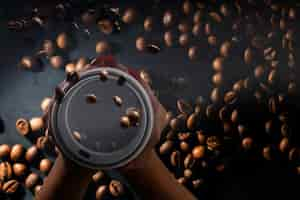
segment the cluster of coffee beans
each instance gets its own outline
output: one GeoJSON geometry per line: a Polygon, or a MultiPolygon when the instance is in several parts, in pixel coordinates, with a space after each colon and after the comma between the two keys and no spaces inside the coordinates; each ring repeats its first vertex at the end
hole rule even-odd
{"type": "Polygon", "coordinates": [[[126,189],[124,185],[124,184],[117,180],[112,179],[106,174],[102,171],[98,171],[98,172],[94,174],[92,178],[93,182],[97,189],[96,190],[96,200],[101,200],[107,198],[108,196],[117,198],[123,196],[125,193],[126,189]]]}
{"type": "MultiPolygon", "coordinates": [[[[164,35],[165,46],[170,47],[176,45],[175,36],[179,34],[178,42],[179,46],[188,47],[188,55],[191,60],[207,60],[212,63],[212,68],[215,73],[212,77],[213,88],[207,98],[199,97],[193,104],[181,99],[177,101],[178,115],[171,118],[165,135],[158,146],[157,150],[161,158],[180,183],[184,185],[195,193],[205,187],[206,180],[210,180],[230,167],[229,160],[236,156],[242,155],[243,159],[256,160],[264,159],[268,162],[277,161],[281,164],[289,165],[295,175],[300,175],[300,145],[296,120],[300,111],[297,105],[299,94],[296,78],[296,58],[297,48],[296,7],[276,4],[271,1],[258,2],[254,1],[238,1],[220,4],[215,2],[207,3],[197,3],[187,0],[182,3],[181,13],[171,10],[166,10],[162,18],[163,25],[168,29],[164,35]],[[226,77],[232,71],[246,72],[235,76],[226,77]],[[177,23],[177,30],[173,30],[177,23]]],[[[149,24],[147,17],[145,23],[149,24]]]]}
{"type": "Polygon", "coordinates": [[[22,190],[22,186],[31,191],[35,194],[40,190],[43,182],[43,177],[47,175],[50,170],[52,166],[52,161],[44,157],[38,148],[34,145],[27,149],[26,149],[20,144],[16,144],[12,146],[3,143],[0,147],[0,160],[1,158],[0,167],[0,191],[8,195],[15,195],[22,190]]]}

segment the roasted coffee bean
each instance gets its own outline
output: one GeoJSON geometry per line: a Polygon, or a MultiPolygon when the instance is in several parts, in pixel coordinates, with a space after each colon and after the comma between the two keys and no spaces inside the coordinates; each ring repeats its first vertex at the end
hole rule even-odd
{"type": "Polygon", "coordinates": [[[248,151],[252,149],[254,144],[253,143],[253,139],[250,137],[245,137],[242,141],[242,148],[247,151],[248,151]]]}
{"type": "Polygon", "coordinates": [[[177,182],[182,185],[185,185],[187,183],[187,179],[185,177],[181,177],[177,179],[177,182]]]}
{"type": "Polygon", "coordinates": [[[128,116],[122,116],[120,119],[120,123],[121,127],[125,128],[129,128],[131,125],[130,120],[128,116]]]}
{"type": "Polygon", "coordinates": [[[121,106],[123,102],[122,98],[118,96],[113,96],[113,100],[114,102],[117,106],[121,106]]]}
{"type": "Polygon", "coordinates": [[[172,12],[168,10],[168,11],[165,12],[163,18],[162,23],[163,21],[163,25],[166,27],[169,27],[174,24],[174,16],[172,12]]]}
{"type": "Polygon", "coordinates": [[[46,158],[45,158],[41,160],[39,166],[39,170],[43,173],[48,174],[49,170],[50,171],[52,167],[52,161],[46,158]]]}
{"type": "Polygon", "coordinates": [[[251,64],[253,60],[253,53],[251,49],[250,48],[246,48],[248,49],[245,49],[244,54],[244,62],[247,64],[251,64]]]}
{"type": "Polygon", "coordinates": [[[230,53],[231,49],[231,45],[232,46],[230,42],[228,41],[224,41],[226,42],[223,42],[220,48],[220,55],[224,57],[228,57],[230,53]]]}
{"type": "Polygon", "coordinates": [[[139,74],[139,76],[146,84],[151,85],[152,84],[152,80],[150,75],[147,71],[143,70],[141,70],[139,74]]]}
{"type": "Polygon", "coordinates": [[[296,83],[294,81],[290,81],[292,82],[289,82],[288,87],[288,94],[291,95],[296,95],[297,91],[296,83]]]}
{"type": "Polygon", "coordinates": [[[171,130],[177,131],[183,129],[185,126],[187,118],[187,115],[185,114],[181,114],[171,120],[170,123],[170,127],[173,129],[171,130]]]}
{"type": "Polygon", "coordinates": [[[214,104],[211,104],[207,106],[206,109],[206,115],[209,120],[212,120],[216,118],[217,116],[217,110],[214,104]]]}
{"type": "Polygon", "coordinates": [[[230,15],[230,11],[227,4],[221,4],[220,9],[220,13],[225,17],[226,17],[230,15]]]}
{"type": "Polygon", "coordinates": [[[237,123],[239,120],[239,113],[237,109],[233,110],[233,111],[231,115],[231,120],[233,123],[237,123]]]}
{"type": "Polygon", "coordinates": [[[170,162],[173,167],[180,167],[181,163],[181,153],[178,151],[173,151],[170,157],[170,162]]]}
{"type": "Polygon", "coordinates": [[[21,160],[24,154],[24,150],[25,151],[23,146],[20,144],[17,144],[13,145],[11,149],[10,156],[11,161],[16,162],[21,160]]]}
{"type": "Polygon", "coordinates": [[[204,32],[207,36],[208,35],[212,34],[212,30],[211,25],[210,23],[206,23],[204,26],[204,32]]]}
{"type": "Polygon", "coordinates": [[[210,12],[209,15],[215,22],[220,23],[222,22],[222,18],[218,13],[214,12],[210,12]]]}
{"type": "Polygon", "coordinates": [[[244,81],[242,80],[238,80],[240,81],[235,82],[232,88],[235,92],[241,92],[242,88],[243,90],[244,85],[244,81]]]}
{"type": "Polygon", "coordinates": [[[85,70],[88,63],[88,59],[85,57],[82,57],[78,58],[78,59],[75,65],[75,71],[78,72],[85,70]]]}
{"type": "Polygon", "coordinates": [[[290,142],[288,138],[286,137],[284,137],[280,142],[279,146],[279,150],[283,153],[288,151],[290,147],[290,142]]]}
{"type": "Polygon", "coordinates": [[[271,86],[272,85],[277,81],[277,70],[273,69],[274,70],[271,70],[268,76],[268,82],[271,86]]]}
{"type": "Polygon", "coordinates": [[[191,169],[185,169],[184,172],[184,176],[186,179],[190,179],[192,177],[193,173],[191,169]]]}
{"type": "Polygon", "coordinates": [[[109,190],[111,195],[115,197],[117,197],[121,196],[125,193],[125,189],[123,185],[120,181],[114,180],[112,180],[109,185],[109,190]]]}
{"type": "Polygon", "coordinates": [[[127,24],[132,24],[137,18],[137,11],[133,8],[129,8],[127,9],[126,9],[122,17],[122,21],[127,24]]]}
{"type": "Polygon", "coordinates": [[[42,101],[40,107],[43,112],[43,113],[47,113],[49,109],[49,108],[51,105],[53,101],[54,100],[50,97],[45,97],[42,101]]]}
{"type": "Polygon", "coordinates": [[[246,134],[248,130],[245,126],[246,125],[239,124],[237,127],[238,132],[241,137],[244,137],[246,134]]]}
{"type": "Polygon", "coordinates": [[[82,23],[86,26],[89,26],[95,24],[96,21],[96,17],[95,12],[93,12],[89,10],[90,11],[87,11],[83,13],[82,12],[81,19],[82,23]]]}
{"type": "Polygon", "coordinates": [[[219,111],[219,119],[222,121],[226,121],[230,120],[231,114],[230,116],[230,111],[228,107],[229,106],[224,105],[226,106],[223,106],[219,111]]]}
{"type": "Polygon", "coordinates": [[[222,97],[220,96],[222,96],[221,92],[219,88],[214,88],[211,93],[210,98],[213,103],[219,103],[220,102],[222,97]]]}
{"type": "Polygon", "coordinates": [[[184,167],[186,168],[190,168],[190,169],[194,167],[192,166],[194,166],[196,161],[195,160],[193,157],[194,156],[190,153],[188,154],[187,155],[184,160],[184,167]]]}
{"type": "Polygon", "coordinates": [[[273,160],[273,154],[272,147],[269,145],[265,147],[264,146],[262,154],[265,159],[268,160],[273,160]]]}
{"type": "Polygon", "coordinates": [[[188,140],[191,136],[191,133],[189,132],[185,132],[187,133],[178,133],[178,138],[180,141],[184,141],[188,140]]]}
{"type": "Polygon", "coordinates": [[[49,137],[45,136],[41,136],[37,139],[36,143],[36,147],[40,150],[45,150],[49,149],[51,145],[50,143],[51,143],[49,139],[49,137]]]}
{"type": "Polygon", "coordinates": [[[182,22],[178,24],[178,28],[179,32],[184,33],[188,33],[190,31],[190,27],[187,21],[182,21],[182,22]]]}
{"type": "Polygon", "coordinates": [[[33,132],[41,130],[44,126],[44,124],[45,126],[44,121],[42,117],[35,117],[31,119],[30,118],[29,125],[30,123],[30,127],[33,132]]]}
{"type": "Polygon", "coordinates": [[[194,147],[192,151],[193,158],[198,159],[200,159],[204,157],[205,155],[205,146],[201,145],[194,147]]]}
{"type": "Polygon", "coordinates": [[[105,175],[105,173],[104,172],[100,170],[101,171],[99,171],[92,176],[92,178],[94,182],[94,183],[98,183],[102,181],[104,179],[105,175]]]}
{"type": "Polygon", "coordinates": [[[192,113],[193,109],[191,104],[190,104],[186,101],[184,99],[181,99],[177,100],[177,108],[179,112],[184,114],[188,114],[192,113]]]}
{"type": "Polygon", "coordinates": [[[6,181],[11,179],[13,174],[13,171],[10,163],[8,162],[4,162],[0,163],[0,180],[2,181],[6,181]]]}
{"type": "Polygon", "coordinates": [[[200,24],[203,17],[203,12],[201,10],[197,10],[194,14],[193,19],[194,24],[200,24]]]}
{"type": "Polygon", "coordinates": [[[224,59],[221,57],[216,57],[213,62],[212,65],[214,70],[217,72],[223,71],[223,67],[224,59]]]}
{"type": "Polygon", "coordinates": [[[43,50],[42,50],[47,56],[51,56],[55,53],[56,49],[56,47],[54,43],[50,40],[45,40],[43,43],[43,50]]]}
{"type": "Polygon", "coordinates": [[[217,73],[213,75],[212,80],[213,84],[215,84],[217,86],[221,86],[223,83],[223,76],[221,72],[217,72],[217,73]]]}
{"type": "Polygon", "coordinates": [[[16,192],[18,189],[20,185],[20,183],[16,180],[10,180],[4,183],[2,188],[3,192],[5,192],[7,194],[12,194],[16,193],[16,192]]]}
{"type": "Polygon", "coordinates": [[[21,118],[17,120],[16,123],[16,128],[19,133],[24,136],[26,136],[30,131],[30,125],[28,121],[25,119],[21,118]]]}
{"type": "Polygon", "coordinates": [[[183,151],[181,152],[189,152],[190,148],[190,146],[187,142],[183,141],[181,141],[179,147],[180,145],[180,149],[183,151]]]}
{"type": "Polygon", "coordinates": [[[137,126],[140,121],[141,117],[140,111],[136,108],[132,107],[130,109],[129,107],[126,111],[126,115],[129,119],[130,120],[130,124],[133,125],[137,126]]]}
{"type": "Polygon", "coordinates": [[[27,172],[27,166],[25,164],[19,163],[15,163],[13,166],[13,171],[15,176],[18,177],[24,177],[24,176],[27,172]]]}
{"type": "Polygon", "coordinates": [[[196,113],[193,113],[189,116],[187,120],[187,124],[186,125],[189,130],[194,130],[199,126],[200,118],[200,114],[195,112],[196,113]]]}
{"type": "Polygon", "coordinates": [[[136,40],[136,49],[139,51],[144,51],[146,48],[147,43],[146,42],[145,38],[141,37],[138,37],[136,40]]]}
{"type": "Polygon", "coordinates": [[[221,141],[219,137],[215,136],[209,136],[206,141],[207,147],[208,149],[212,151],[218,149],[221,145],[221,141]]]}
{"type": "Polygon", "coordinates": [[[279,110],[279,102],[277,98],[275,97],[277,96],[273,96],[269,98],[269,103],[268,101],[269,107],[269,111],[274,114],[277,114],[279,110]]]}
{"type": "Polygon", "coordinates": [[[57,48],[58,47],[61,49],[65,49],[69,48],[70,44],[70,40],[67,34],[66,33],[62,33],[58,35],[56,39],[57,48]]]}
{"type": "Polygon", "coordinates": [[[184,47],[188,45],[189,43],[189,35],[186,33],[184,33],[180,35],[179,38],[179,44],[184,47]]]}
{"type": "Polygon", "coordinates": [[[236,92],[232,91],[230,91],[226,93],[225,92],[224,99],[225,104],[232,104],[236,103],[236,102],[238,98],[236,92]]]}
{"type": "Polygon", "coordinates": [[[289,153],[288,157],[290,161],[298,161],[300,158],[300,149],[296,147],[292,148],[289,152],[289,153]]]}
{"type": "Polygon", "coordinates": [[[197,46],[193,46],[189,48],[188,51],[188,56],[190,60],[196,60],[199,56],[199,48],[197,46]]]}
{"type": "Polygon", "coordinates": [[[166,141],[162,144],[161,145],[159,149],[159,153],[162,155],[168,154],[172,149],[173,147],[173,141],[169,140],[166,141]]]}
{"type": "Polygon", "coordinates": [[[113,33],[114,29],[114,25],[112,20],[108,19],[102,19],[98,21],[97,24],[98,29],[103,33],[107,35],[109,35],[113,33]]]}
{"type": "Polygon", "coordinates": [[[33,190],[35,196],[37,196],[37,194],[41,191],[42,187],[42,185],[36,185],[33,190]]]}
{"type": "Polygon", "coordinates": [[[192,33],[196,38],[196,36],[200,36],[201,30],[201,24],[197,23],[199,24],[195,24],[192,29],[192,33]]]}
{"type": "Polygon", "coordinates": [[[198,189],[202,186],[200,185],[203,185],[204,181],[203,179],[195,179],[197,180],[193,180],[192,183],[193,189],[197,190],[198,189]]]}
{"type": "Polygon", "coordinates": [[[288,124],[285,123],[281,125],[281,129],[279,130],[281,130],[281,134],[283,137],[287,137],[290,136],[290,130],[288,124]]]}
{"type": "Polygon", "coordinates": [[[152,31],[153,29],[154,24],[153,19],[153,17],[149,16],[145,18],[144,23],[144,30],[148,32],[152,31]]]}
{"type": "Polygon", "coordinates": [[[254,73],[255,78],[260,79],[263,77],[265,71],[263,66],[261,65],[259,65],[255,68],[254,73]]]}
{"type": "Polygon", "coordinates": [[[182,5],[182,10],[183,14],[188,15],[192,12],[193,7],[192,3],[188,0],[185,0],[182,5]]]}
{"type": "Polygon", "coordinates": [[[166,139],[168,140],[172,140],[176,138],[176,134],[175,131],[171,130],[166,134],[166,139]]]}
{"type": "Polygon", "coordinates": [[[29,70],[34,69],[40,66],[38,61],[35,57],[25,56],[21,58],[20,65],[22,68],[27,69],[29,70]]]}
{"type": "Polygon", "coordinates": [[[76,67],[74,63],[69,63],[65,65],[65,72],[68,73],[72,73],[76,71],[76,67]]]}
{"type": "Polygon", "coordinates": [[[218,45],[217,44],[217,37],[214,35],[209,35],[207,39],[209,45],[214,46],[218,45]]]}
{"type": "Polygon", "coordinates": [[[34,145],[29,148],[27,150],[25,154],[25,159],[28,163],[32,163],[33,161],[37,159],[38,155],[39,151],[38,153],[38,148],[34,145]]]}
{"type": "Polygon", "coordinates": [[[101,185],[101,187],[100,185],[96,191],[96,200],[103,200],[105,195],[106,195],[108,191],[108,187],[105,185],[101,185]]]}
{"type": "Polygon", "coordinates": [[[171,31],[167,31],[166,33],[165,31],[164,37],[164,41],[166,46],[169,47],[173,46],[174,40],[174,39],[173,35],[171,31]]]}
{"type": "Polygon", "coordinates": [[[200,145],[204,145],[206,142],[206,136],[205,136],[203,131],[201,130],[196,132],[198,141],[200,145]]]}
{"type": "Polygon", "coordinates": [[[9,157],[11,151],[11,147],[7,144],[1,144],[0,147],[0,160],[4,160],[9,157]]]}
{"type": "Polygon", "coordinates": [[[100,54],[104,54],[110,52],[111,48],[109,43],[107,41],[101,40],[103,41],[100,41],[96,43],[96,48],[95,46],[96,53],[100,54]]]}

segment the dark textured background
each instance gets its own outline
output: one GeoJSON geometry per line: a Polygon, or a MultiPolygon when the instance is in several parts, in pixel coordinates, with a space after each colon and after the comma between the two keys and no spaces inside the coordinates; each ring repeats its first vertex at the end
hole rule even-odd
{"type": "MultiPolygon", "coordinates": [[[[0,133],[0,143],[22,143],[27,147],[31,144],[15,131],[15,120],[20,117],[29,118],[42,115],[39,107],[41,100],[46,96],[51,95],[54,88],[64,77],[64,71],[54,69],[47,64],[41,72],[24,71],[16,65],[22,56],[31,55],[40,48],[43,39],[54,39],[57,34],[62,31],[73,31],[67,24],[57,23],[45,29],[37,28],[22,32],[13,32],[6,29],[6,20],[20,15],[25,10],[30,10],[32,6],[41,4],[46,7],[46,1],[37,1],[33,4],[26,1],[11,0],[0,3],[0,116],[4,123],[4,131],[0,133]]],[[[154,87],[157,91],[160,99],[167,109],[175,110],[176,100],[181,97],[191,100],[198,95],[206,96],[211,88],[211,76],[213,72],[210,65],[211,60],[207,59],[194,62],[189,61],[187,57],[187,50],[182,48],[172,48],[166,49],[162,46],[162,51],[156,55],[138,53],[135,49],[135,38],[139,35],[143,35],[161,45],[163,36],[162,27],[157,27],[154,33],[148,34],[143,33],[142,17],[137,23],[122,30],[120,34],[106,36],[96,30],[91,30],[92,34],[89,38],[81,32],[74,33],[79,45],[70,55],[71,59],[80,56],[95,57],[95,41],[102,39],[106,39],[112,43],[115,49],[115,56],[120,63],[137,68],[147,69],[154,78],[154,87]]],[[[245,200],[256,199],[297,199],[297,193],[293,178],[283,170],[266,165],[255,166],[245,162],[243,168],[234,168],[228,172],[216,183],[212,184],[208,193],[203,195],[203,199],[241,199],[245,200]]],[[[151,6],[151,1],[121,1],[116,6],[133,5],[139,8],[140,14],[144,16],[152,13],[156,16],[159,16],[164,7],[174,6],[174,1],[167,1],[158,9],[151,6]]],[[[227,84],[239,78],[244,78],[248,70],[237,68],[233,65],[229,71],[227,84]]],[[[31,193],[26,192],[26,199],[32,199],[31,193]]],[[[201,49],[203,55],[207,55],[207,49],[201,49]]],[[[48,1],[52,5],[56,1],[48,1]]],[[[238,53],[233,56],[242,57],[238,53]]]]}

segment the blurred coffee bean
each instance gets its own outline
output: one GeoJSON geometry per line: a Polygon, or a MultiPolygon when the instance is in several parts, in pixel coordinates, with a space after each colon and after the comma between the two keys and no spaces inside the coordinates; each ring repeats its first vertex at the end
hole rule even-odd
{"type": "Polygon", "coordinates": [[[144,51],[146,48],[146,40],[142,37],[138,37],[136,40],[136,49],[139,51],[144,51]]]}
{"type": "Polygon", "coordinates": [[[64,60],[62,56],[53,56],[51,57],[50,58],[50,63],[53,68],[57,69],[61,68],[64,64],[64,60]]]}
{"type": "Polygon", "coordinates": [[[200,35],[202,28],[201,29],[201,24],[197,23],[199,24],[195,24],[192,29],[192,33],[195,37],[200,36],[200,35]]]}
{"type": "Polygon", "coordinates": [[[75,67],[75,71],[78,72],[85,70],[86,66],[88,63],[88,59],[85,57],[79,57],[76,62],[75,67]]]}
{"type": "Polygon", "coordinates": [[[244,81],[242,80],[238,80],[240,81],[235,82],[232,88],[235,92],[241,92],[242,88],[243,90],[244,85],[244,81]]]}
{"type": "Polygon", "coordinates": [[[19,188],[20,184],[17,180],[10,180],[8,181],[3,184],[2,191],[7,194],[12,194],[16,193],[19,188]]]}
{"type": "Polygon", "coordinates": [[[19,163],[15,163],[13,166],[13,171],[15,176],[18,177],[24,177],[24,176],[27,172],[27,166],[25,164],[19,163]]]}
{"type": "Polygon", "coordinates": [[[46,158],[45,158],[41,160],[39,166],[39,170],[43,173],[48,174],[49,170],[50,171],[52,167],[52,161],[46,158]]]}
{"type": "Polygon", "coordinates": [[[179,32],[184,33],[188,33],[190,31],[190,27],[187,21],[183,21],[178,24],[178,28],[179,32]]]}
{"type": "Polygon", "coordinates": [[[11,161],[16,162],[21,160],[23,156],[25,151],[23,145],[19,144],[14,144],[16,145],[13,145],[11,149],[10,156],[11,161]]]}
{"type": "Polygon", "coordinates": [[[244,52],[244,62],[249,65],[250,64],[252,63],[253,59],[253,53],[251,49],[250,48],[246,48],[244,52]]]}
{"type": "Polygon", "coordinates": [[[1,162],[0,165],[0,180],[3,181],[7,181],[11,179],[13,175],[13,172],[11,164],[8,162],[1,162]]]}
{"type": "Polygon", "coordinates": [[[194,24],[197,25],[195,24],[200,24],[202,20],[203,16],[203,14],[202,10],[198,10],[194,13],[193,20],[194,24]]]}
{"type": "Polygon", "coordinates": [[[47,56],[51,56],[54,55],[55,51],[56,51],[56,47],[54,43],[55,42],[53,42],[50,40],[45,40],[43,43],[43,50],[42,50],[47,56]]]}
{"type": "Polygon", "coordinates": [[[255,68],[254,73],[255,78],[260,79],[263,77],[265,70],[264,72],[264,67],[261,65],[259,65],[255,68]]]}
{"type": "Polygon", "coordinates": [[[220,8],[220,12],[222,15],[226,17],[230,15],[230,11],[227,4],[223,3],[224,4],[221,4],[220,8]]]}
{"type": "Polygon", "coordinates": [[[297,147],[293,147],[295,148],[290,149],[288,157],[290,161],[299,161],[300,157],[300,149],[297,147]]]}
{"type": "Polygon", "coordinates": [[[70,41],[69,36],[65,33],[61,33],[57,36],[56,40],[56,44],[58,48],[66,50],[64,49],[66,49],[70,47],[70,41]]]}
{"type": "Polygon", "coordinates": [[[96,191],[96,200],[103,200],[105,196],[108,192],[108,187],[106,185],[102,185],[98,187],[96,191]]]}
{"type": "Polygon", "coordinates": [[[296,82],[292,81],[290,81],[288,85],[288,94],[293,96],[294,95],[298,94],[297,93],[297,89],[296,82]]]}
{"type": "Polygon", "coordinates": [[[288,151],[290,147],[290,143],[288,138],[286,137],[284,137],[280,142],[279,146],[279,150],[283,153],[288,151]]]}
{"type": "Polygon", "coordinates": [[[109,35],[113,33],[114,29],[114,25],[112,21],[113,20],[107,19],[102,19],[98,21],[97,24],[98,29],[103,33],[107,35],[109,35]]]}
{"type": "Polygon", "coordinates": [[[179,145],[180,148],[182,152],[189,152],[190,148],[190,146],[187,142],[183,141],[181,141],[179,145]]]}
{"type": "Polygon", "coordinates": [[[193,158],[198,159],[200,159],[204,157],[205,155],[205,146],[201,145],[194,147],[192,151],[193,158]]]}
{"type": "Polygon", "coordinates": [[[207,148],[212,151],[218,149],[221,145],[221,141],[219,137],[215,136],[209,136],[208,138],[207,136],[206,145],[207,143],[207,148]]]}
{"type": "Polygon", "coordinates": [[[37,149],[41,150],[45,150],[49,149],[51,145],[50,142],[49,137],[45,136],[42,136],[38,137],[36,141],[36,145],[37,149]]]}
{"type": "Polygon", "coordinates": [[[178,135],[178,140],[183,141],[185,141],[189,139],[190,137],[191,139],[191,133],[190,132],[186,132],[184,133],[178,133],[177,137],[178,135]]]}
{"type": "Polygon", "coordinates": [[[196,112],[194,113],[193,113],[189,116],[187,120],[187,124],[186,125],[189,130],[194,130],[199,126],[200,120],[200,114],[196,112]]]}
{"type": "Polygon", "coordinates": [[[41,191],[42,187],[42,185],[36,185],[33,190],[35,196],[37,196],[37,194],[41,191]]]}
{"type": "Polygon", "coordinates": [[[214,70],[217,72],[223,71],[223,69],[224,59],[221,57],[216,57],[213,61],[212,65],[214,70]]]}
{"type": "Polygon", "coordinates": [[[216,46],[217,44],[217,37],[214,35],[209,35],[207,41],[208,39],[208,44],[212,46],[216,46]]]}
{"type": "Polygon", "coordinates": [[[179,44],[184,47],[185,45],[186,47],[189,43],[189,35],[186,33],[184,33],[180,35],[179,38],[179,44]]]}
{"type": "Polygon", "coordinates": [[[264,146],[262,154],[265,159],[271,161],[269,160],[273,160],[274,154],[273,156],[274,153],[271,146],[269,145],[265,147],[264,146]]]}
{"type": "Polygon", "coordinates": [[[105,173],[104,172],[100,170],[101,171],[96,172],[92,177],[92,179],[96,184],[101,182],[101,180],[102,182],[105,176],[105,173]]]}
{"type": "Polygon", "coordinates": [[[187,115],[182,113],[182,114],[179,115],[174,118],[170,121],[170,127],[175,131],[177,131],[183,129],[185,127],[187,118],[187,115]]]}
{"type": "Polygon", "coordinates": [[[252,149],[254,144],[253,143],[253,139],[250,137],[245,137],[242,141],[242,148],[247,151],[248,151],[252,149]]]}
{"type": "Polygon", "coordinates": [[[185,0],[182,5],[182,10],[183,14],[187,15],[191,14],[192,10],[193,10],[193,6],[191,2],[189,0],[185,0]]]}
{"type": "Polygon", "coordinates": [[[196,60],[199,56],[199,48],[196,46],[191,46],[188,50],[188,56],[190,60],[196,60]]]}
{"type": "Polygon", "coordinates": [[[270,85],[274,85],[277,80],[277,70],[273,69],[274,70],[271,70],[268,76],[268,82],[270,85]]]}
{"type": "Polygon", "coordinates": [[[193,175],[193,173],[191,169],[185,169],[184,172],[184,176],[186,179],[190,179],[193,175]]]}
{"type": "Polygon", "coordinates": [[[185,168],[189,168],[190,169],[194,167],[192,166],[194,166],[196,161],[195,160],[193,157],[194,156],[190,153],[188,154],[187,154],[184,160],[184,166],[185,168]]]}
{"type": "Polygon", "coordinates": [[[127,9],[126,9],[122,17],[122,21],[127,24],[132,24],[137,18],[137,11],[133,8],[129,8],[127,9]]]}
{"type": "Polygon", "coordinates": [[[81,18],[81,22],[84,24],[82,25],[88,26],[92,25],[96,23],[96,16],[95,12],[93,12],[89,10],[87,11],[83,13],[82,12],[81,18]]]}
{"type": "Polygon", "coordinates": [[[171,31],[167,31],[166,33],[165,31],[164,37],[164,41],[166,46],[169,47],[173,46],[174,40],[174,38],[171,31]]]}
{"type": "Polygon", "coordinates": [[[36,173],[33,173],[29,174],[25,180],[25,186],[27,189],[31,189],[38,184],[39,180],[39,175],[36,173]]]}
{"type": "Polygon", "coordinates": [[[193,180],[192,183],[193,189],[197,190],[198,189],[204,184],[204,180],[202,179],[195,179],[197,180],[193,180]]]}
{"type": "Polygon", "coordinates": [[[232,91],[230,91],[226,93],[225,92],[224,99],[225,104],[231,104],[231,105],[235,103],[236,103],[236,102],[238,98],[236,92],[232,91]]]}
{"type": "Polygon", "coordinates": [[[185,185],[187,183],[187,179],[185,177],[181,177],[177,179],[177,182],[182,185],[185,185]]]}
{"type": "Polygon", "coordinates": [[[0,160],[4,160],[8,158],[10,154],[11,150],[11,147],[7,144],[1,144],[0,147],[0,160]]]}
{"type": "Polygon", "coordinates": [[[218,23],[221,23],[222,22],[222,18],[218,13],[214,12],[209,12],[209,16],[210,16],[212,20],[218,23]]]}
{"type": "Polygon", "coordinates": [[[199,130],[201,131],[198,131],[196,132],[198,141],[200,145],[204,145],[206,142],[206,136],[205,136],[203,131],[199,130]]]}
{"type": "Polygon", "coordinates": [[[148,32],[152,31],[153,29],[154,24],[153,17],[149,16],[147,16],[144,21],[144,30],[148,32]]]}
{"type": "Polygon", "coordinates": [[[112,180],[109,185],[109,190],[111,195],[115,197],[119,197],[123,195],[125,192],[124,186],[123,185],[120,181],[114,180],[112,180]]]}
{"type": "Polygon", "coordinates": [[[212,80],[213,84],[215,84],[217,86],[221,86],[223,83],[223,74],[221,72],[217,72],[217,73],[213,75],[212,80]]]}
{"type": "Polygon", "coordinates": [[[159,149],[159,153],[162,155],[164,155],[168,153],[172,150],[173,146],[173,142],[169,140],[166,141],[162,144],[161,145],[159,149]]]}
{"type": "Polygon", "coordinates": [[[209,120],[217,119],[216,118],[218,114],[217,111],[217,109],[214,104],[211,104],[207,106],[206,109],[206,115],[209,120]]]}
{"type": "Polygon", "coordinates": [[[174,24],[174,20],[175,21],[173,13],[169,10],[165,12],[163,18],[162,23],[163,21],[163,25],[166,27],[169,27],[174,24]]]}
{"type": "Polygon", "coordinates": [[[25,159],[28,163],[32,163],[33,161],[37,159],[38,155],[39,151],[38,153],[38,148],[34,145],[30,147],[29,147],[26,152],[25,155],[25,159]]]}
{"type": "Polygon", "coordinates": [[[230,42],[228,41],[224,41],[226,42],[223,42],[220,48],[220,55],[224,57],[228,57],[230,53],[231,49],[231,45],[232,46],[230,42]]]}
{"type": "Polygon", "coordinates": [[[40,107],[43,112],[43,113],[47,113],[48,110],[53,101],[54,100],[50,97],[45,97],[42,101],[40,107]]]}
{"type": "Polygon", "coordinates": [[[107,41],[101,40],[103,41],[100,41],[96,43],[96,47],[95,50],[96,48],[96,53],[100,54],[104,54],[109,52],[111,49],[109,43],[107,41]]]}
{"type": "Polygon", "coordinates": [[[193,112],[193,110],[192,105],[188,103],[188,102],[183,99],[179,99],[178,101],[177,99],[177,108],[179,112],[185,114],[189,114],[193,112]]]}
{"type": "Polygon", "coordinates": [[[210,98],[213,103],[219,103],[221,101],[222,97],[222,96],[221,92],[219,88],[214,88],[211,93],[210,98]]]}
{"type": "Polygon", "coordinates": [[[75,64],[73,63],[69,63],[65,65],[65,72],[68,73],[72,73],[76,71],[75,66],[75,64]]]}
{"type": "Polygon", "coordinates": [[[178,151],[173,151],[170,157],[170,162],[173,167],[180,167],[181,163],[181,153],[178,151]]]}

